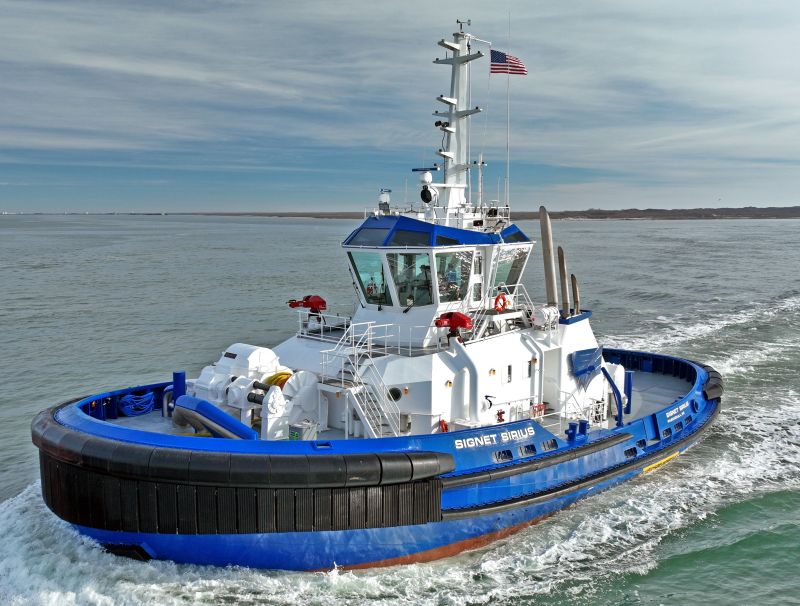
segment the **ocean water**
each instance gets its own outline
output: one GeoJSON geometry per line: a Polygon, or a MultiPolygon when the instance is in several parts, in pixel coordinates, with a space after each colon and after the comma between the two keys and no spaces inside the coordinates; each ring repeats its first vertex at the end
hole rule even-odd
{"type": "MultiPolygon", "coordinates": [[[[338,243],[358,222],[342,220],[137,216],[1,216],[0,229],[0,603],[5,604],[627,604],[800,604],[800,247],[795,242],[799,221],[554,221],[554,239],[566,249],[569,268],[580,280],[583,306],[594,311],[593,326],[602,344],[672,353],[709,363],[725,374],[724,411],[704,442],[658,471],[588,499],[538,525],[488,547],[434,563],[355,572],[297,573],[136,562],[109,555],[53,516],[40,501],[36,452],[30,442],[29,423],[37,411],[65,399],[104,389],[168,379],[177,368],[195,374],[233,341],[272,345],[294,332],[296,319],[285,304],[289,298],[318,293],[347,312],[354,295],[338,243]]],[[[524,278],[531,294],[542,300],[541,260],[536,251],[524,278]]],[[[538,240],[538,223],[522,222],[521,227],[538,240]]]]}

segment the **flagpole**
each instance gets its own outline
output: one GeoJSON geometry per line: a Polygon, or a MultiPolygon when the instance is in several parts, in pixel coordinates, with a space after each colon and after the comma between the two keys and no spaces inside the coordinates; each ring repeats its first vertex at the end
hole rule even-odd
{"type": "Polygon", "coordinates": [[[510,72],[507,76],[507,129],[506,162],[505,197],[506,205],[509,205],[510,183],[510,72]]]}
{"type": "MultiPolygon", "coordinates": [[[[507,75],[506,88],[506,111],[507,115],[506,134],[506,166],[504,195],[506,205],[510,206],[510,76],[515,74],[522,75],[527,75],[527,69],[520,59],[506,52],[496,51],[492,50],[493,55],[490,70],[490,77],[492,73],[504,73],[507,75]]],[[[498,175],[498,201],[502,201],[500,197],[500,178],[498,175]]],[[[510,48],[510,11],[509,14],[509,30],[508,43],[510,48]]]]}
{"type": "MultiPolygon", "coordinates": [[[[510,74],[510,70],[507,75],[507,126],[506,165],[506,176],[505,199],[506,205],[510,206],[509,196],[510,198],[510,74]]],[[[511,35],[511,15],[509,10],[508,15],[508,41],[507,48],[510,49],[511,47],[510,39],[511,35]]]]}

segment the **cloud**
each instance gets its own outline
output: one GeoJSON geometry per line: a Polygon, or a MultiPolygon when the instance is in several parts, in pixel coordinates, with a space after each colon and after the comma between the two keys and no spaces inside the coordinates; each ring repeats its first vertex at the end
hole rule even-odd
{"type": "MultiPolygon", "coordinates": [[[[287,188],[292,173],[319,174],[300,185],[317,191],[337,170],[354,185],[329,203],[346,206],[362,175],[401,190],[406,168],[432,159],[440,140],[432,126],[433,97],[447,91],[448,71],[430,61],[443,53],[434,43],[454,30],[452,19],[430,15],[429,4],[414,0],[401,6],[376,3],[152,2],[0,2],[0,170],[13,176],[20,166],[113,167],[143,171],[262,173],[263,198],[287,188]]],[[[459,7],[473,22],[472,31],[525,60],[530,76],[511,80],[513,180],[530,195],[556,195],[568,205],[592,189],[612,206],[635,206],[637,197],[661,187],[677,205],[696,205],[720,191],[745,205],[752,196],[774,204],[800,203],[798,192],[800,74],[794,64],[799,51],[800,5],[788,1],[754,5],[743,0],[712,4],[679,0],[668,4],[581,0],[568,4],[540,6],[512,1],[510,42],[508,15],[482,2],[465,2],[459,7]]],[[[501,175],[505,149],[505,79],[488,78],[484,65],[473,70],[473,100],[488,110],[473,121],[472,148],[486,153],[492,180],[501,175]]]]}

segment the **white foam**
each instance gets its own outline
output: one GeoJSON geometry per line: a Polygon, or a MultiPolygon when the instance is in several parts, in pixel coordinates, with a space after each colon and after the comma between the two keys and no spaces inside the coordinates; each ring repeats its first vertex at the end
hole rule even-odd
{"type": "Polygon", "coordinates": [[[795,339],[789,337],[765,343],[748,342],[746,347],[741,350],[728,352],[724,355],[711,356],[704,361],[725,376],[748,374],[767,364],[772,365],[780,361],[788,361],[800,358],[800,343],[795,339]]]}
{"type": "Polygon", "coordinates": [[[791,295],[773,302],[754,302],[747,308],[737,312],[708,317],[703,314],[703,319],[698,322],[696,314],[678,314],[670,318],[658,316],[658,324],[664,327],[645,335],[613,335],[603,336],[602,341],[609,346],[638,350],[661,349],[665,347],[709,337],[730,327],[751,324],[756,328],[761,325],[800,311],[800,295],[791,295]]]}

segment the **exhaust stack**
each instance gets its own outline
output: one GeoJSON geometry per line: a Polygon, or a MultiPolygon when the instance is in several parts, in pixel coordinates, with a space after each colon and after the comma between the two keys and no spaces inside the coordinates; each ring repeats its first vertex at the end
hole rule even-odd
{"type": "Polygon", "coordinates": [[[569,287],[567,281],[567,273],[566,262],[564,252],[560,245],[557,250],[558,256],[560,285],[561,289],[562,317],[568,317],[570,314],[570,308],[569,287]]]}
{"type": "Polygon", "coordinates": [[[553,306],[558,306],[558,299],[556,289],[555,266],[553,251],[552,232],[550,219],[545,206],[540,206],[539,214],[542,239],[542,248],[547,304],[553,306]]]}
{"type": "Polygon", "coordinates": [[[577,315],[581,313],[580,300],[579,288],[577,280],[574,274],[571,274],[571,279],[572,291],[574,303],[574,314],[577,315]]]}

